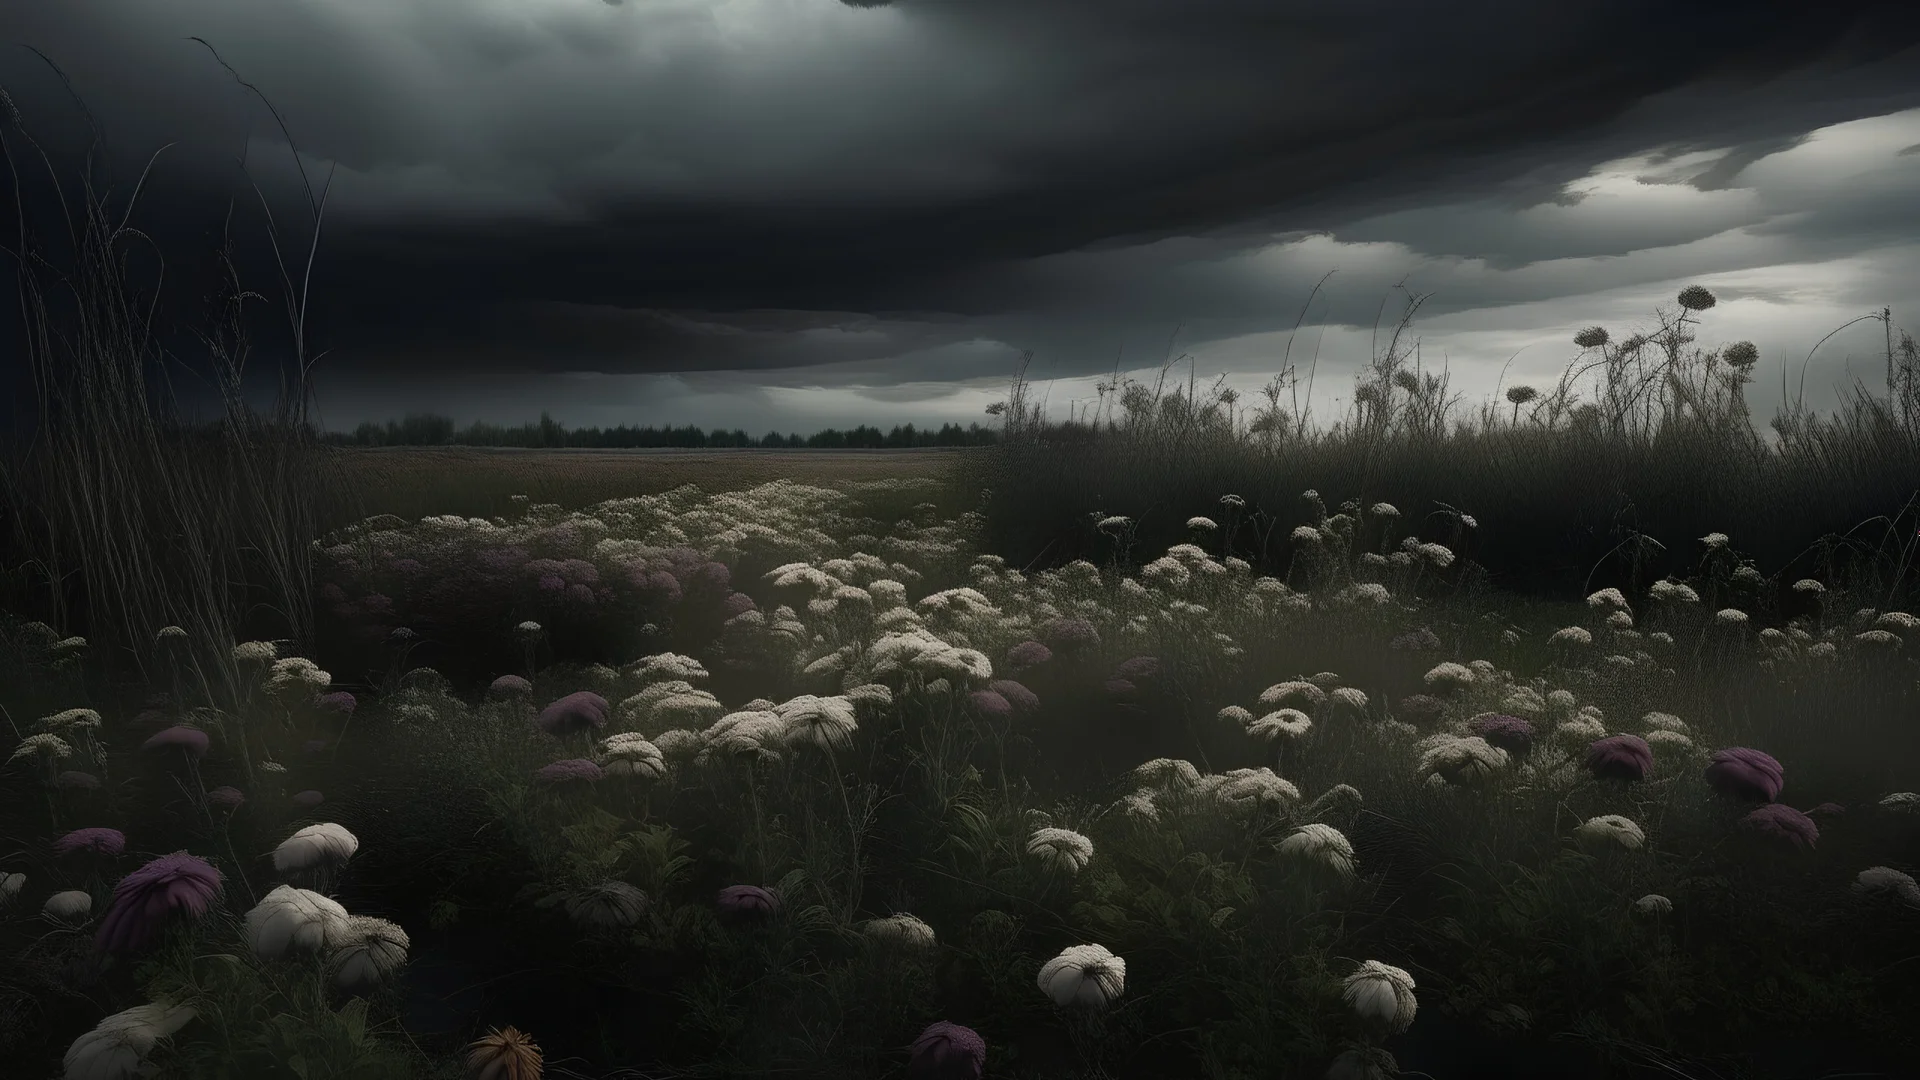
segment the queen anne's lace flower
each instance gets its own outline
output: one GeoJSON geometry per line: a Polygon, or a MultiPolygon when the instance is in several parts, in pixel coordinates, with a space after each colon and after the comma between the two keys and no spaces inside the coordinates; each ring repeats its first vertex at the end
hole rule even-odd
{"type": "Polygon", "coordinates": [[[1379,1027],[1393,1034],[1404,1032],[1414,1020],[1417,1010],[1414,979],[1406,970],[1376,961],[1365,961],[1344,982],[1344,1001],[1364,1022],[1379,1027]]]}
{"type": "Polygon", "coordinates": [[[1060,1007],[1076,1006],[1093,1009],[1105,1008],[1125,991],[1126,962],[1099,944],[1069,946],[1042,966],[1037,980],[1039,988],[1060,1007]]]}
{"type": "Polygon", "coordinates": [[[1078,874],[1093,857],[1094,848],[1091,840],[1079,832],[1058,828],[1041,828],[1032,834],[1027,845],[1027,851],[1052,868],[1078,874]]]}

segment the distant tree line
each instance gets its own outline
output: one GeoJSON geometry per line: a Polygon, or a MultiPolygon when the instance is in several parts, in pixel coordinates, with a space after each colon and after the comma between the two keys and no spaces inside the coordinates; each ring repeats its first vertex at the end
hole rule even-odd
{"type": "Polygon", "coordinates": [[[429,413],[414,413],[397,420],[363,422],[351,432],[327,432],[321,438],[328,444],[354,446],[437,446],[456,445],[535,448],[733,448],[822,449],[992,446],[999,441],[999,430],[974,423],[964,427],[950,422],[937,429],[918,429],[912,424],[896,425],[888,432],[867,424],[844,430],[830,428],[808,435],[772,432],[756,437],[741,429],[708,431],[696,426],[665,426],[567,427],[544,412],[539,421],[509,426],[476,421],[459,428],[451,417],[429,413]]]}

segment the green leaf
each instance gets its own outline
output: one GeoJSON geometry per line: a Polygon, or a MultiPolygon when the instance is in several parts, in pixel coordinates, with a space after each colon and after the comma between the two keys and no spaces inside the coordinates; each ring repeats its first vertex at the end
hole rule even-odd
{"type": "Polygon", "coordinates": [[[1230,905],[1216,909],[1211,915],[1209,921],[1212,926],[1217,929],[1221,928],[1234,913],[1236,909],[1230,905]]]}
{"type": "Polygon", "coordinates": [[[308,1065],[303,1056],[296,1054],[288,1057],[286,1063],[288,1070],[294,1075],[304,1080],[308,1079],[308,1065]]]}
{"type": "Polygon", "coordinates": [[[356,1047],[364,1046],[367,1023],[367,1001],[362,998],[355,998],[340,1010],[339,1017],[347,1034],[349,1042],[356,1047]]]}

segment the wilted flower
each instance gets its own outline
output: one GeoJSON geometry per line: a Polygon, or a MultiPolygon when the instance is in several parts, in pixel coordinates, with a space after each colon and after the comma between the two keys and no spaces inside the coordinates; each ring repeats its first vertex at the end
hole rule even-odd
{"type": "Polygon", "coordinates": [[[1467,786],[1483,782],[1509,766],[1510,758],[1506,751],[1492,745],[1483,737],[1451,737],[1428,747],[1423,753],[1416,772],[1419,777],[1438,776],[1450,784],[1467,786]]]}
{"type": "Polygon", "coordinates": [[[1852,887],[1855,893],[1868,897],[1895,899],[1910,907],[1920,908],[1920,886],[1912,876],[1885,866],[1875,866],[1861,871],[1852,887]]]}
{"type": "Polygon", "coordinates": [[[1732,747],[1715,752],[1704,774],[1707,784],[1721,794],[1737,799],[1771,803],[1778,798],[1784,784],[1784,770],[1777,760],[1761,751],[1744,747],[1732,747]]]}
{"type": "Polygon", "coordinates": [[[935,933],[931,926],[913,915],[902,913],[866,921],[864,928],[865,933],[875,940],[917,948],[932,948],[936,943],[935,933]]]}
{"type": "Polygon", "coordinates": [[[222,874],[206,861],[181,851],[154,859],[117,882],[110,905],[96,933],[96,948],[109,953],[135,952],[143,948],[160,933],[168,919],[177,913],[194,919],[204,915],[221,891],[222,874]]]}
{"type": "Polygon", "coordinates": [[[1376,961],[1366,961],[1344,980],[1344,999],[1364,1023],[1381,1027],[1393,1034],[1404,1032],[1413,1022],[1417,1009],[1414,980],[1406,970],[1376,961]]]}
{"type": "Polygon", "coordinates": [[[1032,834],[1027,845],[1028,853],[1037,857],[1048,866],[1071,873],[1077,873],[1087,865],[1094,852],[1092,841],[1084,835],[1070,830],[1057,828],[1042,828],[1032,834]]]}
{"type": "Polygon", "coordinates": [[[621,928],[635,926],[647,907],[648,897],[641,889],[623,882],[610,881],[575,891],[566,898],[564,908],[567,914],[577,925],[588,928],[621,928]]]}
{"type": "Polygon", "coordinates": [[[1631,851],[1641,850],[1645,843],[1645,834],[1638,824],[1623,815],[1609,814],[1590,818],[1574,830],[1575,841],[1585,850],[1593,852],[1616,847],[1631,851]]]}
{"type": "Polygon", "coordinates": [[[541,1080],[543,1060],[542,1052],[532,1038],[513,1027],[494,1029],[468,1045],[466,1063],[470,1080],[541,1080]]]}
{"type": "Polygon", "coordinates": [[[322,868],[333,868],[343,865],[358,851],[358,841],[354,834],[339,824],[329,822],[311,825],[297,831],[274,850],[273,861],[276,872],[284,874],[322,868]]]}
{"type": "Polygon", "coordinates": [[[92,827],[72,831],[54,841],[53,848],[56,854],[66,855],[84,851],[107,856],[118,856],[125,850],[126,837],[120,830],[102,827],[92,827]]]}
{"type": "Polygon", "coordinates": [[[339,903],[319,893],[282,884],[273,890],[245,915],[246,935],[255,955],[263,961],[275,959],[294,951],[318,952],[345,941],[350,916],[339,903]]]}
{"type": "Polygon", "coordinates": [[[372,987],[388,980],[406,962],[410,940],[404,929],[389,920],[368,916],[350,916],[329,960],[336,986],[344,990],[353,991],[372,987]]]}
{"type": "Polygon", "coordinates": [[[1312,727],[1312,721],[1306,714],[1296,709],[1287,708],[1276,711],[1250,721],[1246,726],[1247,734],[1253,738],[1271,742],[1296,740],[1308,734],[1312,727]]]}
{"type": "Polygon", "coordinates": [[[72,756],[73,752],[71,745],[56,735],[48,733],[28,735],[20,742],[10,757],[9,762],[24,758],[38,756],[44,761],[65,759],[72,756]]]}
{"type": "Polygon", "coordinates": [[[1096,1009],[1103,1008],[1124,993],[1126,962],[1099,944],[1071,945],[1041,967],[1037,981],[1040,989],[1060,1007],[1077,1006],[1096,1009]]]}
{"type": "Polygon", "coordinates": [[[491,682],[488,692],[490,697],[500,699],[530,695],[532,688],[527,679],[517,675],[502,675],[491,682]]]}
{"type": "Polygon", "coordinates": [[[1651,893],[1643,896],[1634,902],[1633,906],[1636,913],[1647,916],[1662,915],[1671,913],[1673,905],[1670,899],[1664,895],[1651,893]]]}
{"type": "Polygon", "coordinates": [[[742,919],[762,919],[770,917],[779,911],[780,905],[778,898],[771,890],[751,885],[731,885],[720,890],[716,898],[721,914],[742,919]]]}
{"type": "Polygon", "coordinates": [[[1345,878],[1351,879],[1354,873],[1355,852],[1348,838],[1336,828],[1322,823],[1311,823],[1296,829],[1277,846],[1281,856],[1303,859],[1326,866],[1345,878]]]}
{"type": "Polygon", "coordinates": [[[926,1027],[911,1046],[908,1067],[909,1076],[914,1080],[978,1080],[983,1075],[987,1049],[984,1039],[974,1029],[940,1020],[926,1027]]]}
{"type": "Polygon", "coordinates": [[[64,1076],[69,1080],[122,1080],[140,1075],[147,1056],[158,1042],[170,1037],[198,1015],[191,1006],[151,1002],[108,1016],[73,1042],[63,1058],[64,1076]]]}
{"type": "Polygon", "coordinates": [[[1641,780],[1652,767],[1653,761],[1652,749],[1644,739],[1631,734],[1619,734],[1592,741],[1583,765],[1597,779],[1616,779],[1629,782],[1641,780]]]}
{"type": "Polygon", "coordinates": [[[1766,803],[1749,812],[1740,822],[1741,828],[1749,835],[1776,846],[1799,850],[1811,850],[1816,844],[1819,834],[1818,827],[1809,816],[1787,805],[1778,803],[1766,803]]]}
{"type": "Polygon", "coordinates": [[[83,890],[66,890],[53,894],[43,903],[42,914],[53,921],[76,924],[84,922],[91,910],[93,899],[90,893],[83,890]]]}

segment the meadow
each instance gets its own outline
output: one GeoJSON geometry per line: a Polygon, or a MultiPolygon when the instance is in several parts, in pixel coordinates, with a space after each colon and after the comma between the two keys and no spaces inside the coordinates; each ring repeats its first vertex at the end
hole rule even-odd
{"type": "MultiPolygon", "coordinates": [[[[100,295],[65,348],[33,351],[40,425],[7,461],[7,615],[0,619],[0,702],[14,742],[0,773],[0,1058],[25,1075],[312,1080],[763,1077],[1070,1078],[1910,1077],[1920,1040],[1920,682],[1913,658],[1920,356],[1888,329],[1886,395],[1861,393],[1833,418],[1786,410],[1763,441],[1742,401],[1759,359],[1751,342],[1688,351],[1712,293],[1690,285],[1654,334],[1573,333],[1579,356],[1557,388],[1516,387],[1464,420],[1442,374],[1408,366],[1396,343],[1358,379],[1353,414],[1324,429],[1283,406],[1292,366],[1246,414],[1229,392],[1112,382],[1114,414],[1052,422],[1017,374],[996,446],[952,453],[645,455],[337,449],[313,429],[306,366],[264,414],[240,395],[241,335],[210,338],[227,410],[216,430],[191,435],[161,394],[108,241],[78,247],[100,295]]],[[[89,236],[118,236],[90,202],[89,236]]]]}

